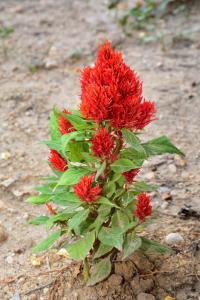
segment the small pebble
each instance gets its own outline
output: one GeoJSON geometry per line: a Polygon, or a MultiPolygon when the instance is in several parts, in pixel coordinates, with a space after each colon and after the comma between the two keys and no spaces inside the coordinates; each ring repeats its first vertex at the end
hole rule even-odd
{"type": "Polygon", "coordinates": [[[150,180],[155,178],[155,176],[154,172],[149,172],[145,174],[145,178],[150,180]]]}
{"type": "Polygon", "coordinates": [[[183,237],[178,233],[171,233],[167,235],[165,239],[166,243],[169,245],[173,245],[181,243],[185,242],[184,241],[183,237]]]}
{"type": "Polygon", "coordinates": [[[151,294],[145,293],[141,293],[137,296],[137,300],[156,300],[156,298],[151,294]]]}
{"type": "Polygon", "coordinates": [[[161,197],[163,198],[161,199],[165,201],[172,200],[172,198],[171,193],[167,192],[164,192],[161,197]]]}
{"type": "Polygon", "coordinates": [[[5,259],[8,264],[12,264],[13,262],[13,257],[11,256],[7,256],[6,259],[5,259]]]}
{"type": "Polygon", "coordinates": [[[6,230],[4,226],[0,224],[0,243],[1,243],[7,240],[8,236],[8,232],[7,234],[6,230]]]}
{"type": "Polygon", "coordinates": [[[169,166],[168,164],[168,168],[171,173],[175,174],[177,171],[177,169],[175,165],[174,164],[170,164],[169,166]]]}

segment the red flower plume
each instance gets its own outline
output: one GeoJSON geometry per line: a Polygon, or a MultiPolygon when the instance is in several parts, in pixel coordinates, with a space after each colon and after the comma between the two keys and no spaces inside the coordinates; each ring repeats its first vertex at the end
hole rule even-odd
{"type": "Polygon", "coordinates": [[[94,175],[90,175],[92,176],[86,176],[82,177],[79,183],[74,186],[74,191],[77,196],[83,201],[88,202],[93,202],[97,200],[97,199],[100,195],[102,188],[101,189],[100,185],[92,186],[92,182],[94,179],[94,175]]]}
{"type": "Polygon", "coordinates": [[[152,214],[152,206],[150,202],[151,202],[151,197],[145,193],[142,193],[137,196],[137,200],[138,200],[136,209],[135,214],[140,220],[144,222],[147,216],[151,216],[152,214]]]}
{"type": "Polygon", "coordinates": [[[128,183],[132,183],[134,179],[137,175],[138,174],[140,169],[133,169],[129,171],[123,173],[123,175],[128,183]]]}
{"type": "Polygon", "coordinates": [[[113,148],[114,146],[114,138],[107,132],[106,128],[102,128],[95,134],[92,140],[92,150],[95,156],[103,158],[107,157],[111,157],[113,148]]]}
{"type": "Polygon", "coordinates": [[[138,130],[142,129],[152,121],[155,119],[155,110],[154,103],[144,100],[142,96],[142,83],[134,71],[129,68],[123,61],[121,53],[111,48],[111,44],[107,41],[104,45],[100,46],[95,66],[93,67],[87,67],[82,71],[81,86],[81,103],[80,108],[82,113],[85,118],[95,120],[98,124],[104,120],[109,120],[112,127],[117,128],[117,129],[126,128],[134,130],[138,130]]]}
{"type": "MultiPolygon", "coordinates": [[[[59,130],[62,135],[67,134],[71,132],[75,131],[75,130],[69,121],[62,115],[60,115],[58,121],[59,126],[59,130]]],[[[65,108],[63,111],[64,114],[70,114],[72,113],[67,110],[65,108]]]]}
{"type": "Polygon", "coordinates": [[[51,149],[50,151],[50,155],[48,159],[48,160],[53,168],[61,172],[64,172],[67,168],[67,163],[63,157],[55,150],[51,149]]]}

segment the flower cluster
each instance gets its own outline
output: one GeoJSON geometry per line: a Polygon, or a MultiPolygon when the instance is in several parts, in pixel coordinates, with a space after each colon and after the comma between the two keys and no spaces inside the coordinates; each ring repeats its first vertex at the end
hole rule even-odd
{"type": "Polygon", "coordinates": [[[82,177],[79,183],[74,186],[74,191],[77,196],[83,201],[88,202],[93,202],[97,200],[100,195],[102,188],[98,185],[93,186],[92,184],[94,180],[94,175],[90,175],[92,176],[86,176],[82,177]]]}
{"type": "Polygon", "coordinates": [[[55,150],[51,149],[50,151],[50,155],[48,159],[48,160],[50,163],[51,167],[57,170],[58,171],[63,172],[67,170],[67,161],[55,150]]]}
{"type": "Polygon", "coordinates": [[[99,157],[103,159],[108,158],[112,159],[112,153],[114,146],[114,138],[107,132],[106,128],[102,128],[93,136],[92,143],[92,150],[95,156],[99,157]]]}
{"type": "Polygon", "coordinates": [[[138,130],[142,129],[152,121],[155,119],[155,108],[153,102],[145,100],[142,95],[142,83],[138,77],[124,62],[120,53],[111,48],[111,44],[107,41],[104,45],[100,46],[98,56],[94,67],[87,67],[83,70],[81,84],[82,91],[81,96],[81,104],[80,108],[82,113],[85,118],[95,120],[98,124],[105,120],[109,121],[111,126],[117,129],[127,128],[133,130],[138,130]]]}
{"type": "Polygon", "coordinates": [[[134,179],[137,175],[139,173],[140,169],[136,168],[137,169],[133,169],[129,171],[123,173],[123,175],[125,178],[127,182],[127,183],[131,184],[134,180],[134,179]]]}
{"type": "Polygon", "coordinates": [[[151,216],[152,212],[151,197],[145,193],[140,193],[137,198],[138,202],[137,203],[137,207],[135,213],[135,214],[140,220],[144,222],[146,219],[146,217],[151,216]]]}
{"type": "Polygon", "coordinates": [[[63,114],[60,114],[58,122],[59,124],[59,130],[61,134],[62,135],[67,134],[71,132],[75,131],[75,130],[71,124],[66,118],[64,115],[65,114],[71,114],[68,110],[64,109],[63,112],[63,114]]]}

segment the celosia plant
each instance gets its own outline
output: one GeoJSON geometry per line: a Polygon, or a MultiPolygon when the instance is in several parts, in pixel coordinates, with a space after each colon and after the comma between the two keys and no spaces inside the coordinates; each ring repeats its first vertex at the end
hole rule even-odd
{"type": "Polygon", "coordinates": [[[99,48],[97,59],[94,67],[87,67],[82,71],[81,86],[81,99],[80,110],[74,110],[70,112],[66,109],[61,112],[57,108],[52,111],[50,120],[51,128],[51,140],[46,142],[50,150],[48,162],[55,175],[44,179],[46,184],[37,188],[39,195],[31,197],[27,201],[39,205],[45,204],[48,210],[48,216],[41,215],[30,222],[36,225],[43,224],[56,230],[47,238],[33,249],[34,252],[42,251],[51,246],[62,236],[63,243],[61,247],[66,249],[70,257],[75,260],[83,260],[84,275],[90,286],[104,279],[111,273],[113,261],[118,251],[122,252],[123,258],[127,257],[139,248],[145,251],[156,250],[164,253],[167,249],[155,241],[149,240],[141,233],[152,218],[152,209],[151,198],[149,194],[155,187],[144,182],[137,180],[137,176],[143,164],[150,156],[165,153],[184,154],[172,144],[167,137],[163,136],[146,142],[141,142],[140,135],[143,129],[151,122],[156,119],[154,103],[145,99],[142,95],[142,83],[136,73],[124,63],[121,53],[111,49],[111,43],[107,42],[99,48]]]}

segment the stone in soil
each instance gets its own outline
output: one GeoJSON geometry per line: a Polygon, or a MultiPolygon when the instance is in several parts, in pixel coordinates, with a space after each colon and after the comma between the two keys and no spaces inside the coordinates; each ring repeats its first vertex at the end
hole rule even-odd
{"type": "Polygon", "coordinates": [[[137,300],[156,300],[156,298],[151,294],[145,293],[141,293],[137,296],[137,300]]]}
{"type": "Polygon", "coordinates": [[[0,226],[0,243],[5,242],[8,238],[8,234],[5,228],[1,223],[0,226]]]}
{"type": "Polygon", "coordinates": [[[165,237],[166,244],[167,243],[169,245],[174,245],[179,244],[184,242],[184,240],[182,236],[178,233],[171,233],[169,234],[165,237]]]}
{"type": "Polygon", "coordinates": [[[122,276],[116,274],[112,274],[109,278],[108,281],[108,285],[112,287],[113,286],[118,286],[122,283],[123,279],[122,276]]]}

